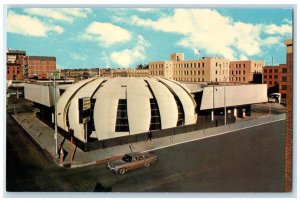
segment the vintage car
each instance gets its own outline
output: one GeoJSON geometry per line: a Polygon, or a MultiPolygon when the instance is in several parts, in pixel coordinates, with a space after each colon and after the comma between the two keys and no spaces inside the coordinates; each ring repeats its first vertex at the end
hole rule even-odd
{"type": "Polygon", "coordinates": [[[126,171],[131,170],[142,167],[150,167],[148,166],[156,161],[157,161],[157,156],[153,154],[147,153],[132,152],[132,153],[125,154],[122,158],[111,162],[106,163],[106,168],[115,173],[124,174],[126,171]]]}

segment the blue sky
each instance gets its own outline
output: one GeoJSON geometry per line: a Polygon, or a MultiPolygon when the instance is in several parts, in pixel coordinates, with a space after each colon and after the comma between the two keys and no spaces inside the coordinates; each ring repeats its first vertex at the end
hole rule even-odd
{"type": "Polygon", "coordinates": [[[155,8],[140,9],[126,8],[113,8],[109,9],[103,8],[8,8],[6,29],[7,33],[7,47],[13,49],[26,50],[28,55],[53,56],[57,58],[57,68],[74,68],[107,67],[113,68],[124,67],[134,67],[138,64],[145,64],[151,61],[169,60],[170,53],[177,52],[183,52],[187,60],[207,56],[218,56],[234,60],[264,60],[266,64],[270,64],[273,55],[275,64],[285,63],[285,49],[284,40],[292,37],[292,9],[256,8],[251,9],[241,8],[228,8],[208,9],[200,8],[196,9],[190,8],[181,9],[155,8]],[[201,50],[200,56],[198,50],[201,50]]]}

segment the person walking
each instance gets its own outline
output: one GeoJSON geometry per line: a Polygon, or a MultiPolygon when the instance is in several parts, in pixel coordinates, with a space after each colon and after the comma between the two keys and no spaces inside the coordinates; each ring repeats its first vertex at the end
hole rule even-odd
{"type": "Polygon", "coordinates": [[[146,139],[152,141],[152,134],[150,130],[148,133],[148,139],[146,139]]]}

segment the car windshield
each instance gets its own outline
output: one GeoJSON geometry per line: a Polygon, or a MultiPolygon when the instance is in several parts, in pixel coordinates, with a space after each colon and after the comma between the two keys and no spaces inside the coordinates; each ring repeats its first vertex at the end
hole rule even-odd
{"type": "Polygon", "coordinates": [[[131,162],[132,158],[132,157],[128,155],[124,155],[126,156],[123,156],[122,160],[126,162],[131,162]]]}

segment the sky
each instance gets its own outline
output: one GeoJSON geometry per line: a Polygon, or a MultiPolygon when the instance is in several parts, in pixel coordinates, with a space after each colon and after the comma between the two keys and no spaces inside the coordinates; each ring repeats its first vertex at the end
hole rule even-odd
{"type": "Polygon", "coordinates": [[[139,64],[146,64],[152,61],[158,61],[169,60],[171,53],[178,52],[185,54],[185,59],[194,59],[204,57],[221,57],[231,60],[264,60],[266,65],[271,65],[273,56],[275,64],[284,64],[286,60],[286,47],[283,41],[292,37],[293,10],[289,8],[230,8],[224,8],[104,8],[39,8],[29,7],[23,8],[9,7],[7,11],[6,28],[7,48],[25,50],[27,55],[50,56],[55,56],[57,61],[57,68],[86,68],[97,67],[120,68],[135,67],[139,64]]]}

